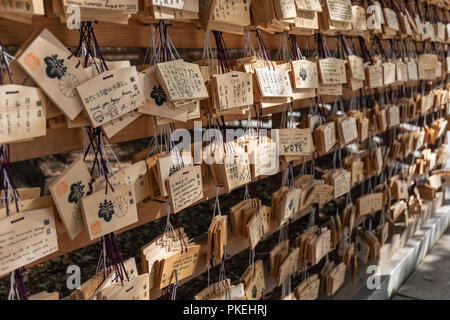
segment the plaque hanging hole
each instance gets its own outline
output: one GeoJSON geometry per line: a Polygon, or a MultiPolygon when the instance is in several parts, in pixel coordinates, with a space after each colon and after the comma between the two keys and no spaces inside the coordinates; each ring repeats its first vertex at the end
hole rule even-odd
{"type": "Polygon", "coordinates": [[[130,288],[126,290],[127,293],[133,289],[135,287],[134,286],[130,287],[130,288]]]}
{"type": "Polygon", "coordinates": [[[16,219],[11,221],[11,224],[24,220],[24,217],[20,217],[22,218],[16,219]]]}

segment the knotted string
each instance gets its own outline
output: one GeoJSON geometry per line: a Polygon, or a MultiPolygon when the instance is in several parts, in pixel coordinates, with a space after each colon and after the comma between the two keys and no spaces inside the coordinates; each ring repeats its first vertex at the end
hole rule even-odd
{"type": "Polygon", "coordinates": [[[158,40],[156,44],[157,50],[157,56],[159,56],[155,62],[164,62],[177,60],[181,59],[170,37],[167,32],[167,28],[171,24],[167,24],[165,20],[160,20],[157,25],[159,34],[158,40]]]}
{"type": "MultiPolygon", "coordinates": [[[[99,74],[108,69],[106,62],[102,54],[94,32],[94,22],[81,22],[79,33],[80,33],[79,44],[72,54],[68,57],[69,59],[73,56],[78,57],[84,57],[84,68],[88,67],[90,61],[92,62],[98,74],[99,74]],[[97,63],[97,56],[100,64],[97,63]]],[[[76,67],[80,66],[78,64],[76,67]]]]}
{"type": "Polygon", "coordinates": [[[217,55],[218,54],[214,55],[211,45],[210,36],[211,32],[207,31],[204,35],[204,48],[202,54],[202,60],[207,64],[208,68],[208,78],[204,80],[206,80],[211,79],[213,75],[221,73],[220,72],[218,61],[216,57],[217,55]]]}
{"type": "Polygon", "coordinates": [[[297,43],[296,37],[293,33],[290,37],[291,38],[292,48],[292,56],[294,60],[306,59],[305,58],[304,56],[303,56],[301,51],[297,43]]]}
{"type": "Polygon", "coordinates": [[[108,191],[109,186],[114,193],[114,188],[109,180],[110,172],[110,166],[107,165],[109,160],[107,159],[103,143],[103,131],[99,128],[85,127],[89,139],[89,143],[85,151],[84,156],[85,161],[87,156],[91,151],[94,157],[93,164],[90,171],[91,179],[89,186],[89,192],[86,194],[89,195],[93,192],[93,185],[96,180],[95,175],[95,170],[98,169],[98,178],[102,179],[103,177],[105,180],[105,195],[108,191]]]}
{"type": "Polygon", "coordinates": [[[272,67],[273,70],[274,68],[274,67],[271,56],[270,55],[266,48],[261,36],[260,30],[258,28],[256,31],[257,38],[260,46],[260,53],[261,51],[262,58],[265,63],[267,67],[272,67]]]}
{"type": "Polygon", "coordinates": [[[106,278],[106,271],[112,269],[115,273],[115,278],[113,278],[113,282],[120,280],[122,284],[125,279],[129,282],[129,278],[118,248],[117,244],[114,237],[114,233],[111,233],[101,237],[101,245],[102,249],[100,255],[97,265],[96,273],[103,271],[106,278]]]}
{"type": "Polygon", "coordinates": [[[242,57],[252,57],[252,56],[262,59],[261,54],[256,51],[253,45],[253,43],[251,39],[251,31],[249,30],[245,30],[244,35],[244,45],[242,53],[242,57]]]}
{"type": "MultiPolygon", "coordinates": [[[[288,38],[288,34],[287,32],[283,32],[280,36],[280,45],[279,49],[275,55],[275,61],[291,61],[294,59],[295,55],[298,55],[298,52],[292,53],[289,46],[288,38]]],[[[298,45],[297,48],[298,50],[298,45]]]]}
{"type": "Polygon", "coordinates": [[[183,253],[185,249],[187,253],[188,250],[188,247],[186,242],[183,236],[182,235],[181,230],[181,226],[178,221],[175,214],[173,215],[171,215],[174,221],[175,229],[177,231],[178,235],[181,245],[181,253],[183,253]]]}
{"type": "Polygon", "coordinates": [[[149,46],[147,48],[146,53],[144,57],[143,63],[144,67],[146,64],[151,65],[157,62],[155,60],[157,55],[156,36],[156,26],[155,24],[151,24],[151,33],[150,31],[151,37],[149,42],[149,46]]]}
{"type": "Polygon", "coordinates": [[[213,31],[214,38],[216,47],[216,57],[219,64],[221,73],[227,73],[231,71],[232,67],[231,59],[228,51],[226,47],[225,42],[223,38],[223,33],[218,31],[213,31]]]}
{"type": "Polygon", "coordinates": [[[11,84],[12,83],[13,83],[11,72],[9,67],[9,63],[7,59],[8,55],[9,56],[4,49],[4,47],[0,40],[0,85],[3,85],[3,69],[5,69],[8,75],[11,84]]]}
{"type": "Polygon", "coordinates": [[[8,296],[8,300],[28,300],[28,297],[26,291],[23,278],[25,272],[25,268],[21,267],[10,273],[10,290],[8,296]]]}
{"type": "Polygon", "coordinates": [[[10,166],[10,158],[9,145],[0,145],[0,190],[3,190],[2,200],[6,208],[6,213],[8,217],[10,210],[11,202],[14,201],[16,208],[17,213],[19,209],[18,204],[22,204],[19,194],[14,184],[12,173],[10,166]]]}

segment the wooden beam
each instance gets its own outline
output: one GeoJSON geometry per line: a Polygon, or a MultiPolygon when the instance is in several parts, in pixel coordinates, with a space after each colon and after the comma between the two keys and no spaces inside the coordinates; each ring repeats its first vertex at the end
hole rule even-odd
{"type": "MultiPolygon", "coordinates": [[[[51,32],[63,43],[67,46],[78,46],[79,40],[79,33],[76,29],[70,30],[56,17],[33,16],[32,25],[0,18],[0,38],[3,45],[20,46],[33,31],[39,31],[46,27],[51,32]]],[[[104,22],[99,22],[95,24],[94,30],[100,46],[105,47],[132,47],[136,48],[140,47],[145,48],[149,46],[151,38],[151,29],[150,25],[144,25],[131,19],[128,25],[123,25],[104,22]]],[[[168,32],[176,48],[198,48],[203,49],[204,45],[204,32],[198,24],[176,21],[169,22],[168,32]]],[[[230,34],[224,34],[224,38],[227,48],[244,48],[244,37],[240,35],[230,34]]],[[[266,44],[269,49],[277,49],[279,46],[279,36],[263,33],[263,38],[266,44]]],[[[251,37],[255,46],[258,44],[254,31],[251,37]]]]}
{"type": "MultiPolygon", "coordinates": [[[[21,46],[33,31],[40,31],[45,27],[56,36],[61,42],[67,46],[78,46],[79,42],[79,33],[77,29],[69,30],[65,24],[57,17],[33,16],[32,23],[28,24],[2,18],[0,18],[0,38],[3,45],[10,46],[21,46]]],[[[146,25],[130,18],[128,25],[124,25],[105,22],[100,21],[96,23],[94,29],[98,42],[101,47],[119,47],[148,48],[151,40],[151,29],[150,24],[146,25]]],[[[199,23],[191,23],[180,21],[170,21],[167,29],[175,47],[181,49],[204,49],[204,32],[199,23]]],[[[229,33],[223,33],[225,43],[228,49],[242,49],[245,45],[243,36],[229,33]]],[[[280,43],[280,35],[261,32],[261,36],[267,49],[279,49],[280,43]]],[[[301,50],[309,49],[313,51],[316,46],[314,36],[305,36],[297,35],[297,42],[301,50]]],[[[334,50],[337,46],[336,36],[325,36],[327,45],[330,50],[334,50]]],[[[251,32],[251,38],[254,48],[259,48],[259,43],[255,32],[251,32]]],[[[385,50],[388,49],[389,43],[387,39],[382,39],[382,43],[385,50]]],[[[359,49],[359,43],[355,40],[355,48],[359,49]]],[[[213,38],[211,37],[211,46],[214,47],[213,38]]],[[[421,49],[421,41],[417,41],[421,49]]],[[[351,36],[347,36],[349,40],[350,41],[351,36]]],[[[253,26],[248,29],[255,29],[253,26]]]]}

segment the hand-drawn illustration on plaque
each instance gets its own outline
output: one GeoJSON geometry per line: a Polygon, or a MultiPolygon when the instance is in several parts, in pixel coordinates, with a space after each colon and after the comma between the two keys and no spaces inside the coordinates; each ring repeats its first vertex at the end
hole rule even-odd
{"type": "Polygon", "coordinates": [[[118,116],[118,111],[117,106],[113,105],[112,105],[108,107],[108,110],[107,117],[109,113],[110,118],[113,118],[118,116]]]}
{"type": "Polygon", "coordinates": [[[58,59],[58,55],[56,54],[51,56],[43,58],[47,66],[46,69],[46,73],[48,77],[53,79],[56,78],[59,80],[59,89],[62,94],[67,97],[74,97],[76,94],[74,89],[80,84],[78,79],[72,74],[67,72],[67,68],[64,64],[64,59],[58,59]]]}
{"type": "Polygon", "coordinates": [[[71,190],[71,191],[68,197],[68,201],[71,203],[77,203],[84,195],[84,189],[85,187],[80,180],[77,182],[72,184],[70,188],[71,190]]]}
{"type": "Polygon", "coordinates": [[[114,200],[114,210],[113,208],[114,213],[117,217],[121,217],[125,216],[128,210],[127,200],[124,197],[120,196],[114,200]]]}
{"type": "Polygon", "coordinates": [[[303,67],[301,67],[299,71],[299,76],[303,79],[301,80],[305,81],[307,77],[307,70],[303,67]]]}
{"type": "MultiPolygon", "coordinates": [[[[70,188],[71,191],[68,197],[68,202],[71,203],[77,204],[79,200],[83,197],[85,193],[84,191],[85,185],[83,185],[81,181],[72,184],[70,188]]],[[[72,214],[75,219],[80,220],[82,219],[81,210],[80,206],[76,205],[74,205],[72,214]]]]}
{"type": "Polygon", "coordinates": [[[107,222],[111,221],[112,217],[115,212],[114,211],[114,206],[112,202],[105,199],[103,203],[100,203],[99,208],[99,210],[98,214],[99,218],[102,218],[107,222]]]}
{"type": "Polygon", "coordinates": [[[97,110],[93,115],[94,120],[98,122],[103,122],[104,118],[103,112],[101,110],[97,110]]]}
{"type": "Polygon", "coordinates": [[[169,177],[173,175],[174,174],[179,171],[180,168],[178,166],[174,165],[170,167],[169,170],[169,177]]]}
{"type": "Polygon", "coordinates": [[[164,104],[163,103],[167,101],[165,93],[160,84],[157,88],[155,84],[151,93],[151,98],[153,98],[156,104],[156,105],[160,106],[164,104]]]}

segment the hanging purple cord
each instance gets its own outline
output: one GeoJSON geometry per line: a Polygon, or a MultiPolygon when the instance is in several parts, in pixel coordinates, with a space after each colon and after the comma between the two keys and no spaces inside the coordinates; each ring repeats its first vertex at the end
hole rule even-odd
{"type": "Polygon", "coordinates": [[[224,278],[226,279],[226,262],[227,256],[226,258],[226,253],[225,253],[222,258],[222,265],[224,278]]]}
{"type": "Polygon", "coordinates": [[[257,38],[259,42],[263,58],[265,60],[271,63],[273,67],[272,60],[272,59],[266,48],[261,36],[260,31],[259,29],[256,29],[256,32],[257,38]]]}
{"type": "Polygon", "coordinates": [[[25,287],[23,278],[25,271],[25,267],[21,267],[11,272],[14,279],[14,287],[10,288],[10,290],[14,290],[13,291],[18,293],[18,296],[16,296],[16,299],[21,300],[28,300],[28,296],[26,292],[26,287],[25,287]]]}
{"type": "Polygon", "coordinates": [[[315,213],[314,211],[315,216],[315,220],[316,224],[318,227],[318,233],[321,233],[321,229],[320,216],[320,207],[319,203],[314,203],[314,205],[315,213]]]}
{"type": "Polygon", "coordinates": [[[323,100],[322,102],[322,98],[320,98],[322,103],[321,102],[322,108],[318,108],[319,115],[320,115],[323,122],[327,122],[327,116],[323,107],[324,105],[323,100]]]}
{"type": "MultiPolygon", "coordinates": [[[[169,285],[166,287],[162,289],[161,301],[162,300],[172,300],[173,295],[174,291],[176,294],[176,287],[177,289],[176,283],[172,283],[174,284],[169,285]]],[[[176,297],[175,298],[176,300],[176,297]]]]}
{"type": "Polygon", "coordinates": [[[102,267],[105,277],[107,269],[112,269],[115,273],[116,277],[112,280],[116,282],[119,278],[122,284],[125,278],[129,281],[129,277],[128,275],[116,243],[114,237],[113,232],[102,237],[102,252],[99,259],[98,265],[102,267]],[[103,245],[105,250],[103,253],[103,245]]]}
{"type": "Polygon", "coordinates": [[[110,240],[117,259],[119,270],[121,269],[124,275],[129,282],[129,278],[125,267],[122,260],[121,255],[116,242],[115,239],[114,233],[111,233],[110,236],[110,240]]]}
{"type": "Polygon", "coordinates": [[[294,180],[293,165],[293,161],[290,161],[289,164],[288,168],[289,172],[288,174],[289,176],[289,187],[294,188],[294,180]]]}
{"type": "MultiPolygon", "coordinates": [[[[255,113],[257,117],[257,134],[258,138],[260,137],[260,133],[262,128],[262,107],[263,106],[259,105],[259,109],[256,108],[256,102],[254,105],[255,109],[255,113]]],[[[258,179],[257,184],[256,182],[257,188],[257,192],[258,198],[261,193],[261,179],[258,179]]],[[[260,201],[257,201],[257,209],[259,212],[260,205],[260,201]]]]}
{"type": "Polygon", "coordinates": [[[15,202],[17,212],[19,211],[18,202],[19,197],[17,189],[15,188],[14,181],[10,167],[9,144],[6,148],[3,144],[0,147],[0,180],[1,178],[0,184],[1,190],[3,190],[4,194],[6,210],[7,215],[9,215],[10,208],[9,207],[9,199],[5,199],[8,195],[8,186],[5,182],[5,175],[9,181],[11,188],[11,192],[13,193],[13,197],[15,202]]]}
{"type": "Polygon", "coordinates": [[[223,38],[223,33],[218,31],[213,31],[213,33],[215,40],[216,49],[217,55],[217,59],[220,64],[222,73],[226,73],[231,71],[231,65],[232,67],[231,59],[230,57],[223,38]]]}
{"type": "Polygon", "coordinates": [[[220,32],[220,36],[222,49],[226,58],[226,60],[228,67],[229,71],[231,70],[232,66],[231,58],[229,54],[229,51],[227,50],[225,42],[223,36],[223,34],[224,33],[220,32]]]}
{"type": "MultiPolygon", "coordinates": [[[[88,26],[88,31],[89,37],[92,42],[93,47],[95,51],[98,55],[99,61],[100,59],[100,64],[103,68],[103,70],[108,70],[105,59],[104,58],[102,52],[96,39],[96,37],[93,28],[93,23],[91,22],[88,26]]],[[[96,65],[95,58],[94,60],[94,64],[96,65]]],[[[97,71],[100,73],[97,66],[97,71]]]]}
{"type": "MultiPolygon", "coordinates": [[[[14,185],[12,174],[10,167],[10,159],[9,144],[6,148],[3,144],[0,147],[0,180],[1,178],[0,186],[4,193],[6,208],[6,213],[8,217],[10,211],[9,204],[9,199],[8,186],[4,183],[5,179],[5,173],[10,183],[16,207],[16,211],[19,212],[18,201],[19,196],[17,191],[14,185]]],[[[19,296],[17,297],[21,300],[28,300],[26,289],[23,279],[23,275],[25,271],[24,266],[13,271],[13,275],[14,279],[15,287],[13,290],[17,290],[19,296]]]]}
{"type": "Polygon", "coordinates": [[[119,278],[122,282],[124,278],[122,272],[121,267],[117,258],[111,239],[111,234],[108,234],[106,239],[107,239],[106,243],[107,253],[111,262],[111,266],[114,270],[116,274],[116,278],[119,278]]]}
{"type": "MultiPolygon", "coordinates": [[[[7,71],[10,82],[11,83],[13,83],[11,72],[9,68],[9,66],[7,62],[6,62],[4,46],[2,44],[0,40],[0,55],[1,61],[0,59],[0,64],[4,64],[6,71],[7,71]]],[[[3,76],[1,72],[0,73],[0,85],[4,84],[3,83],[3,76]]]]}
{"type": "Polygon", "coordinates": [[[28,300],[28,297],[26,292],[26,288],[24,284],[23,277],[23,276],[25,272],[25,268],[24,267],[20,267],[22,268],[19,268],[14,271],[14,275],[16,287],[19,294],[19,299],[22,300],[28,300]]]}
{"type": "MultiPolygon", "coordinates": [[[[225,120],[223,114],[221,117],[220,115],[221,123],[222,124],[217,123],[217,124],[219,127],[222,134],[223,142],[226,143],[227,141],[227,128],[225,120]]],[[[218,120],[217,118],[216,121],[218,120]]]]}
{"type": "Polygon", "coordinates": [[[186,249],[186,253],[188,250],[188,248],[184,238],[181,233],[180,226],[180,224],[179,224],[175,214],[170,215],[174,220],[175,229],[177,230],[180,238],[181,252],[182,254],[183,252],[183,244],[186,249]]]}
{"type": "Polygon", "coordinates": [[[167,41],[166,34],[167,36],[166,29],[165,20],[160,20],[159,25],[158,23],[159,28],[160,38],[161,41],[160,44],[162,48],[161,53],[160,52],[161,57],[160,58],[161,62],[167,62],[168,60],[168,55],[169,57],[168,50],[167,41]]]}
{"type": "Polygon", "coordinates": [[[114,258],[112,254],[110,253],[112,253],[110,241],[110,234],[108,234],[102,237],[104,237],[104,246],[106,254],[106,258],[105,259],[107,268],[112,267],[114,267],[114,258]]]}
{"type": "Polygon", "coordinates": [[[365,62],[370,62],[370,66],[374,64],[374,62],[370,53],[365,43],[365,41],[363,37],[359,36],[358,39],[363,58],[365,62]]]}
{"type": "Polygon", "coordinates": [[[217,31],[213,31],[213,33],[215,40],[217,56],[217,59],[220,65],[222,74],[227,72],[223,55],[221,48],[221,45],[219,37],[219,32],[217,31]]]}
{"type": "Polygon", "coordinates": [[[209,263],[211,271],[214,267],[214,253],[213,253],[210,258],[209,263]]]}
{"type": "Polygon", "coordinates": [[[90,127],[85,127],[87,135],[89,139],[89,143],[85,151],[84,155],[83,160],[86,160],[87,155],[92,147],[93,148],[94,148],[93,144],[92,133],[91,135],[92,128],[90,127]]]}
{"type": "Polygon", "coordinates": [[[210,272],[213,274],[212,279],[212,283],[219,283],[221,270],[223,267],[223,272],[225,280],[226,278],[226,266],[225,264],[227,257],[225,253],[221,259],[221,263],[218,265],[214,266],[213,258],[212,256],[209,262],[211,271],[212,270],[217,269],[218,272],[210,272]]]}
{"type": "Polygon", "coordinates": [[[319,33],[317,34],[316,35],[316,44],[319,58],[323,59],[328,57],[327,56],[327,55],[324,48],[324,43],[323,36],[319,33]]]}
{"type": "Polygon", "coordinates": [[[90,33],[92,37],[93,41],[94,49],[95,47],[96,51],[99,55],[100,62],[103,66],[104,70],[108,70],[108,68],[106,64],[106,62],[100,49],[98,42],[97,42],[95,34],[93,30],[93,26],[91,23],[90,29],[90,33]]]}
{"type": "Polygon", "coordinates": [[[91,51],[92,47],[91,45],[92,39],[91,32],[93,30],[91,26],[93,22],[82,22],[79,30],[80,36],[79,40],[79,44],[72,55],[68,57],[70,58],[74,55],[77,57],[81,57],[83,53],[83,48],[85,53],[84,62],[84,68],[88,67],[89,58],[92,58],[92,62],[95,67],[97,72],[100,73],[100,70],[95,59],[94,60],[95,54],[91,51]]]}
{"type": "Polygon", "coordinates": [[[293,51],[293,58],[294,60],[298,60],[301,58],[298,55],[298,45],[296,39],[296,37],[293,33],[290,37],[291,39],[293,51]]]}
{"type": "MultiPolygon", "coordinates": [[[[333,255],[335,263],[338,264],[339,262],[339,257],[338,250],[334,250],[333,255]]],[[[339,214],[338,205],[336,201],[336,207],[335,218],[336,220],[339,216],[339,214]]]]}
{"type": "Polygon", "coordinates": [[[226,290],[227,290],[226,273],[226,265],[225,265],[227,257],[226,254],[224,254],[221,260],[221,264],[215,267],[213,263],[213,257],[211,257],[209,264],[212,271],[214,268],[218,269],[218,273],[212,272],[214,274],[212,283],[217,283],[220,285],[219,280],[220,282],[220,276],[222,268],[225,281],[224,288],[226,290]]]}
{"type": "Polygon", "coordinates": [[[158,28],[160,44],[160,48],[159,57],[160,62],[166,62],[172,60],[170,51],[171,45],[170,39],[167,33],[167,27],[171,24],[167,24],[165,20],[160,20],[156,25],[158,28]]]}
{"type": "Polygon", "coordinates": [[[104,157],[103,152],[102,132],[100,128],[87,128],[88,135],[90,142],[86,150],[84,156],[84,160],[91,148],[94,152],[94,159],[92,167],[90,171],[91,178],[91,182],[89,184],[89,189],[88,195],[92,193],[93,189],[93,184],[95,181],[94,174],[96,166],[97,167],[102,169],[106,184],[105,193],[106,195],[108,191],[108,185],[114,193],[114,188],[109,180],[109,172],[106,161],[104,157]]]}

